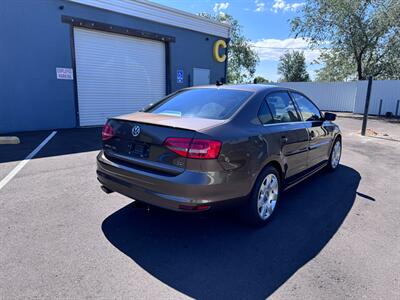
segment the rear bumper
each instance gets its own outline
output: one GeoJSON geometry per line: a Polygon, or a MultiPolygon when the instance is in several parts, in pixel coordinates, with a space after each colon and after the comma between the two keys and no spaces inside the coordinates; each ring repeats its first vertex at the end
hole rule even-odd
{"type": "Polygon", "coordinates": [[[177,176],[161,175],[158,173],[149,172],[119,164],[109,160],[101,150],[97,157],[97,177],[100,183],[112,191],[117,192],[131,198],[156,206],[172,210],[183,211],[182,207],[196,207],[202,205],[206,205],[212,207],[224,206],[230,204],[232,205],[246,198],[248,191],[243,186],[243,181],[239,182],[232,182],[229,173],[225,172],[199,172],[185,171],[177,176]]]}

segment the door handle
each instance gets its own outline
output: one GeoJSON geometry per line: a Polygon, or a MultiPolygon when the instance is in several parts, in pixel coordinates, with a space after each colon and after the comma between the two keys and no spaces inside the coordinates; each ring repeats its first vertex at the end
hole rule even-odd
{"type": "Polygon", "coordinates": [[[314,131],[310,131],[310,137],[311,139],[315,137],[315,132],[314,131]]]}
{"type": "Polygon", "coordinates": [[[282,136],[281,139],[281,143],[284,144],[288,142],[288,138],[286,136],[282,136]]]}

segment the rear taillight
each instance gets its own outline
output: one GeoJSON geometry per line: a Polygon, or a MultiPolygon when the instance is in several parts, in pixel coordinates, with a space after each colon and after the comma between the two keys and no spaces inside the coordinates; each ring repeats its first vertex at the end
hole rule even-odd
{"type": "Polygon", "coordinates": [[[102,133],[102,140],[104,141],[108,140],[114,136],[114,131],[110,124],[108,123],[107,123],[103,126],[102,133]]]}
{"type": "Polygon", "coordinates": [[[215,159],[218,157],[221,147],[221,143],[220,141],[200,139],[180,138],[167,138],[164,143],[167,148],[181,156],[189,158],[198,159],[215,159]]]}
{"type": "Polygon", "coordinates": [[[190,138],[167,138],[164,142],[164,146],[168,148],[170,150],[176,153],[181,156],[187,157],[187,156],[192,139],[190,138]]]}
{"type": "Polygon", "coordinates": [[[191,143],[188,155],[189,158],[206,159],[214,159],[218,157],[220,150],[221,146],[221,142],[212,140],[193,139],[192,143],[191,143]]]}

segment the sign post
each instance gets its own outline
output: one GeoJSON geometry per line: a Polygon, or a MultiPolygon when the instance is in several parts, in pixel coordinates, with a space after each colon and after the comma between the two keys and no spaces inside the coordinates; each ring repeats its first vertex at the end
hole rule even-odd
{"type": "Polygon", "coordinates": [[[367,123],[369,106],[370,102],[371,91],[372,85],[372,76],[368,76],[368,83],[366,99],[365,103],[363,119],[361,133],[362,136],[365,136],[366,132],[367,123]]]}

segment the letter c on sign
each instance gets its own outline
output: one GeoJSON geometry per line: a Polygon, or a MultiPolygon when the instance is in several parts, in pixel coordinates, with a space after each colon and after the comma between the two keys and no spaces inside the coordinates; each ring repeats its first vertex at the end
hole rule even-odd
{"type": "Polygon", "coordinates": [[[222,48],[227,48],[226,42],[223,40],[219,40],[214,43],[213,51],[213,55],[215,60],[221,63],[225,61],[226,60],[226,56],[225,54],[221,55],[219,53],[219,49],[222,48]]]}

